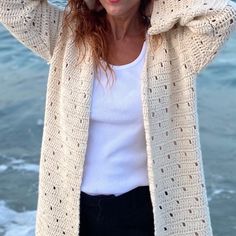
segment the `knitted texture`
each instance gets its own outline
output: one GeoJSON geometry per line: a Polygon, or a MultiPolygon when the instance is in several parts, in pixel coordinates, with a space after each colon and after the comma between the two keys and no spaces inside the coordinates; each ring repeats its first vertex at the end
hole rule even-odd
{"type": "MultiPolygon", "coordinates": [[[[149,180],[149,185],[154,216],[155,236],[212,236],[212,231],[205,182],[200,144],[196,94],[196,77],[198,72],[210,63],[235,27],[236,23],[236,9],[230,0],[176,0],[160,1],[156,0],[154,4],[151,20],[151,26],[148,30],[147,51],[143,70],[141,76],[141,86],[142,104],[147,152],[147,168],[149,180]],[[163,43],[154,53],[152,49],[155,43],[151,36],[160,33],[163,37],[163,43]]],[[[78,236],[80,228],[80,189],[83,173],[83,167],[88,137],[90,108],[94,73],[94,64],[91,48],[86,51],[86,56],[81,64],[76,65],[78,53],[83,51],[82,45],[79,51],[75,46],[70,32],[67,28],[63,33],[61,27],[63,11],[45,1],[33,0],[0,0],[0,20],[7,29],[21,42],[50,64],[47,87],[43,133],[41,151],[39,175],[38,202],[36,220],[36,236],[57,236],[61,235],[78,236]]]]}

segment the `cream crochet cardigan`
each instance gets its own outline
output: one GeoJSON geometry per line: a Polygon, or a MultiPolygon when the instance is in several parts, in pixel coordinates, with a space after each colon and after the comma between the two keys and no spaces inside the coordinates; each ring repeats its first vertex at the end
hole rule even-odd
{"type": "MultiPolygon", "coordinates": [[[[236,28],[236,8],[230,0],[171,0],[161,1],[155,0],[151,19],[151,26],[148,31],[147,50],[144,67],[141,77],[142,104],[147,150],[147,167],[150,191],[153,208],[155,231],[155,236],[212,236],[212,230],[207,198],[205,181],[199,135],[196,94],[196,76],[215,56],[232,31],[236,28]],[[150,49],[154,42],[151,36],[161,32],[163,36],[163,43],[155,53],[150,49]]],[[[36,236],[79,236],[80,217],[80,188],[83,172],[83,166],[88,136],[90,107],[94,67],[90,49],[82,64],[76,66],[78,52],[73,43],[69,31],[62,32],[60,27],[62,22],[63,10],[49,3],[45,0],[0,0],[0,20],[13,36],[50,64],[46,99],[44,123],[41,151],[36,226],[36,236]]]]}

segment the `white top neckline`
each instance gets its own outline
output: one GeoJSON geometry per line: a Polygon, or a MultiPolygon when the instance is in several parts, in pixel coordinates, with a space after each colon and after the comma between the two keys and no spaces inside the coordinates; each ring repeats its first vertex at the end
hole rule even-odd
{"type": "Polygon", "coordinates": [[[109,64],[112,68],[114,70],[121,70],[129,68],[136,65],[138,63],[142,60],[145,54],[146,48],[146,39],[143,44],[142,49],[140,53],[136,59],[131,62],[127,64],[121,65],[117,65],[109,64]]]}

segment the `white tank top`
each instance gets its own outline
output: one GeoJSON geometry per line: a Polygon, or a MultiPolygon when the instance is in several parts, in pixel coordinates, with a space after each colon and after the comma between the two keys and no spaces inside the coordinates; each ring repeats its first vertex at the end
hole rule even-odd
{"type": "Polygon", "coordinates": [[[148,185],[146,144],[143,123],[143,119],[141,97],[141,71],[143,67],[146,50],[146,41],[144,41],[141,52],[135,60],[128,64],[119,66],[111,65],[116,75],[116,79],[112,86],[106,86],[107,80],[105,76],[105,72],[99,68],[100,75],[102,85],[95,79],[94,79],[89,132],[88,144],[85,159],[81,190],[86,193],[91,195],[106,194],[113,194],[117,196],[130,190],[138,186],[144,186],[148,185]]]}

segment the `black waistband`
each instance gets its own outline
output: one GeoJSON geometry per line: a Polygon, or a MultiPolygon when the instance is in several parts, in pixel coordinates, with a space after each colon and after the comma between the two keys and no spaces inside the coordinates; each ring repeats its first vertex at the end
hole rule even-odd
{"type": "Polygon", "coordinates": [[[86,205],[95,206],[99,203],[103,203],[107,205],[110,203],[115,204],[113,203],[117,203],[117,205],[121,204],[125,204],[129,205],[134,203],[135,201],[135,204],[145,204],[145,203],[149,197],[150,198],[149,186],[139,186],[131,190],[120,195],[116,196],[113,194],[106,195],[102,194],[96,195],[90,195],[82,191],[81,192],[81,201],[86,205]]]}

